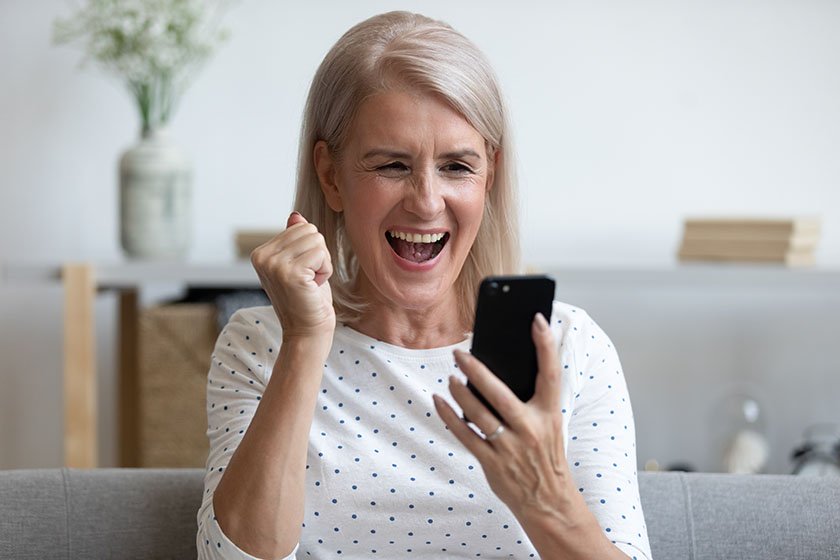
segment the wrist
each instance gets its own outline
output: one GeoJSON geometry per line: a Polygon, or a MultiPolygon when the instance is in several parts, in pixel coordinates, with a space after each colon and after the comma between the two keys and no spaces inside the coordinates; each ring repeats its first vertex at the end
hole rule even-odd
{"type": "Polygon", "coordinates": [[[332,344],[333,332],[326,332],[318,335],[312,334],[303,335],[284,332],[278,353],[277,359],[273,367],[272,379],[277,379],[278,375],[284,378],[290,376],[295,378],[320,379],[332,344]]]}
{"type": "Polygon", "coordinates": [[[595,519],[584,503],[574,503],[578,500],[570,500],[563,504],[561,500],[547,504],[541,504],[521,509],[515,514],[522,526],[532,528],[540,533],[555,532],[566,535],[585,533],[591,529],[590,524],[595,519]]]}
{"type": "Polygon", "coordinates": [[[282,336],[283,342],[307,344],[312,345],[319,341],[326,339],[331,340],[336,324],[334,318],[326,320],[318,324],[302,326],[300,325],[286,325],[281,322],[282,336]]]}
{"type": "Polygon", "coordinates": [[[295,349],[299,348],[309,350],[321,347],[330,347],[332,342],[334,328],[320,328],[311,330],[297,331],[283,331],[281,348],[295,349]]]}
{"type": "Polygon", "coordinates": [[[582,497],[578,493],[570,499],[558,502],[554,507],[544,506],[525,509],[516,515],[521,525],[543,560],[563,559],[625,558],[623,554],[611,544],[594,515],[589,509],[582,497]]]}

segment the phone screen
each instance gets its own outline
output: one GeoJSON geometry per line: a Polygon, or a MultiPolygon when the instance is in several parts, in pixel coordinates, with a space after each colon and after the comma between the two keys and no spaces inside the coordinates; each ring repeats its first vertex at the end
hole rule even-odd
{"type": "MultiPolygon", "coordinates": [[[[540,312],[550,321],[555,289],[555,281],[547,275],[532,276],[501,276],[484,278],[479,288],[471,353],[480,360],[498,377],[510,387],[520,400],[527,401],[533,396],[538,368],[536,351],[531,332],[531,325],[536,313],[540,312]]],[[[472,385],[468,383],[469,387],[489,410],[501,420],[500,415],[472,385]]]]}

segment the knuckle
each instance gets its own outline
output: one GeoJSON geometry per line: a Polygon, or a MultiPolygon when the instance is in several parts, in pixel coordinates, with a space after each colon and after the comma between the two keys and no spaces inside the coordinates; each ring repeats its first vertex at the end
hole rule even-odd
{"type": "Polygon", "coordinates": [[[500,413],[505,413],[511,415],[516,415],[512,401],[509,395],[504,394],[497,396],[495,406],[500,413]]]}
{"type": "Polygon", "coordinates": [[[263,268],[264,259],[262,249],[260,246],[251,251],[250,256],[250,261],[252,265],[256,268],[263,268]]]}
{"type": "Polygon", "coordinates": [[[510,423],[518,423],[522,417],[522,412],[520,408],[521,403],[516,399],[508,395],[503,395],[499,397],[494,405],[497,410],[502,416],[502,417],[510,419],[510,423]]]}
{"type": "Polygon", "coordinates": [[[267,276],[275,278],[283,276],[289,267],[289,259],[282,253],[275,253],[261,257],[260,268],[267,276]]]}

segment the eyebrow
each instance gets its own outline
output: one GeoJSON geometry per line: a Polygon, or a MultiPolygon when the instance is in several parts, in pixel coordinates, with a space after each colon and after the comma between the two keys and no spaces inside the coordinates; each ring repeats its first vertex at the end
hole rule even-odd
{"type": "Polygon", "coordinates": [[[472,157],[480,160],[482,158],[478,153],[471,149],[468,148],[460,150],[443,154],[440,157],[443,159],[461,159],[465,157],[472,157]]]}
{"type": "MultiPolygon", "coordinates": [[[[382,156],[389,158],[403,159],[407,159],[411,157],[409,153],[393,150],[380,148],[376,148],[369,151],[363,155],[362,159],[368,159],[373,157],[382,156]]],[[[480,160],[481,156],[470,148],[444,153],[437,157],[440,159],[461,159],[465,157],[472,157],[480,160]]]]}
{"type": "Polygon", "coordinates": [[[410,157],[409,154],[387,149],[377,148],[367,152],[363,155],[362,159],[368,159],[373,157],[382,156],[389,158],[406,159],[410,157]]]}

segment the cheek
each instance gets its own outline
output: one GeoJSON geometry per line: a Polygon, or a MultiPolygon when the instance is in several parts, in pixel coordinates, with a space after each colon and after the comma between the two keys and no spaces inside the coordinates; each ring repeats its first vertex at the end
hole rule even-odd
{"type": "Polygon", "coordinates": [[[484,209],[486,202],[486,191],[482,188],[477,187],[468,191],[463,191],[459,197],[453,199],[452,206],[461,228],[470,231],[476,231],[479,227],[484,214],[484,209]]]}
{"type": "Polygon", "coordinates": [[[347,184],[348,188],[343,189],[343,199],[345,203],[345,218],[358,222],[355,226],[363,228],[371,225],[375,218],[382,217],[378,214],[385,213],[397,203],[395,196],[396,192],[393,186],[375,178],[367,178],[363,180],[355,180],[347,184]]]}

